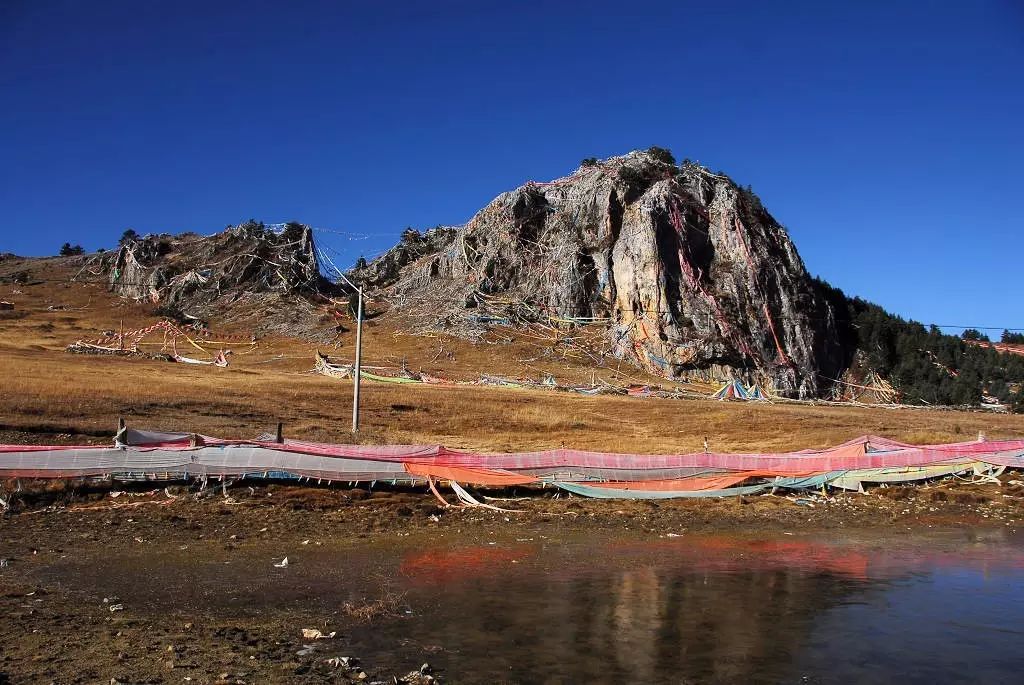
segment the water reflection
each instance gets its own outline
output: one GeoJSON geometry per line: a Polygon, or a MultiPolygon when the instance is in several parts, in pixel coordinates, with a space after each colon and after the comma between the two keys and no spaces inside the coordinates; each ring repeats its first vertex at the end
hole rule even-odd
{"type": "Polygon", "coordinates": [[[375,595],[382,578],[396,591],[403,592],[414,614],[346,631],[355,652],[381,662],[414,663],[439,646],[429,659],[459,683],[712,682],[877,682],[899,676],[905,682],[1016,680],[1017,666],[1013,661],[1024,622],[1024,543],[1011,534],[958,531],[936,535],[799,537],[689,536],[640,541],[591,536],[571,539],[492,539],[476,545],[456,536],[397,548],[393,539],[358,547],[325,547],[293,553],[291,567],[281,570],[243,550],[197,559],[185,552],[73,561],[51,568],[49,573],[65,585],[100,597],[115,591],[128,605],[155,612],[207,612],[221,617],[294,616],[296,621],[344,620],[339,611],[344,602],[375,595]]]}
{"type": "MultiPolygon", "coordinates": [[[[823,567],[787,566],[785,558],[743,555],[751,568],[740,569],[735,549],[717,544],[708,549],[696,544],[665,549],[653,560],[638,554],[614,554],[596,558],[568,549],[545,549],[545,562],[518,566],[516,574],[483,572],[427,589],[420,585],[411,601],[430,604],[431,624],[429,638],[443,645],[458,645],[458,653],[452,656],[451,671],[477,673],[485,679],[507,674],[522,682],[542,682],[552,679],[629,679],[642,682],[664,682],[684,677],[704,681],[711,679],[738,681],[781,671],[804,640],[814,616],[855,593],[866,591],[865,560],[859,555],[830,559],[823,567]]],[[[469,550],[458,550],[457,557],[464,557],[469,550]]]]}
{"type": "MultiPolygon", "coordinates": [[[[430,624],[403,624],[407,638],[437,641],[456,650],[447,657],[449,669],[479,683],[504,678],[517,682],[554,682],[626,680],[634,682],[771,682],[797,680],[808,673],[823,682],[848,679],[842,675],[842,632],[853,632],[882,656],[896,644],[874,644],[864,630],[875,620],[870,611],[884,610],[891,593],[906,593],[907,584],[927,582],[932,572],[946,568],[1017,574],[1024,568],[1020,547],[965,540],[948,541],[826,542],[796,539],[760,541],[723,537],[692,537],[648,543],[593,543],[507,547],[464,547],[407,554],[401,567],[413,594],[412,601],[426,607],[430,624]],[[857,625],[834,623],[835,614],[858,609],[857,625]],[[810,649],[826,657],[808,660],[801,657],[810,649]],[[820,634],[824,624],[831,635],[820,634]]],[[[881,675],[869,669],[862,674],[867,683],[881,675]]]]}

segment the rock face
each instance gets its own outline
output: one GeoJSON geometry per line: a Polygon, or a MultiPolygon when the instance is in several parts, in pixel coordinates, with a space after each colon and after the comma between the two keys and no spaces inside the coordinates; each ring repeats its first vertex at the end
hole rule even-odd
{"type": "Polygon", "coordinates": [[[317,292],[327,281],[321,276],[310,227],[291,223],[278,231],[254,222],[247,222],[208,237],[188,233],[180,236],[154,235],[129,241],[118,249],[107,266],[112,289],[125,297],[179,305],[195,305],[197,299],[206,301],[243,292],[284,293],[317,292]]]}
{"type": "Polygon", "coordinates": [[[321,273],[311,229],[301,224],[288,224],[276,229],[254,222],[247,222],[210,236],[192,234],[172,235],[152,235],[128,241],[115,252],[102,254],[99,266],[107,275],[111,290],[126,298],[151,301],[161,313],[177,318],[194,318],[211,315],[253,319],[266,329],[286,328],[300,334],[307,333],[309,313],[313,311],[308,301],[337,290],[321,273]]]}
{"type": "Polygon", "coordinates": [[[497,197],[462,228],[439,228],[424,234],[409,231],[398,246],[353,274],[367,285],[378,289],[400,310],[435,313],[439,326],[482,313],[505,312],[564,322],[604,322],[613,354],[670,378],[739,376],[769,384],[780,394],[804,398],[821,394],[821,376],[837,377],[843,358],[830,307],[817,290],[787,234],[755,197],[726,178],[690,162],[677,167],[666,153],[654,151],[636,152],[583,166],[570,176],[550,183],[530,183],[497,197]]]}

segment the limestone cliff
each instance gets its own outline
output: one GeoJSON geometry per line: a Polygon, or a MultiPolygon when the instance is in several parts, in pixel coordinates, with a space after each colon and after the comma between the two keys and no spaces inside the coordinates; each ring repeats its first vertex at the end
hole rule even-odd
{"type": "Polygon", "coordinates": [[[744,375],[772,383],[778,393],[807,399],[821,394],[821,375],[833,376],[841,369],[843,357],[830,306],[818,293],[785,229],[763,208],[757,198],[728,179],[692,162],[677,167],[663,151],[651,150],[588,163],[568,177],[549,183],[529,183],[498,196],[462,227],[438,229],[425,234],[407,233],[399,245],[353,274],[407,313],[428,308],[443,322],[501,308],[559,320],[604,322],[615,355],[669,377],[744,375]]]}

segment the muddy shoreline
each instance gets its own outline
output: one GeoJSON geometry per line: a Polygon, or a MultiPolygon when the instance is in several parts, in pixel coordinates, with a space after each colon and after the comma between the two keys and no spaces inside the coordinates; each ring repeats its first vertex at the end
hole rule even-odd
{"type": "MultiPolygon", "coordinates": [[[[443,659],[444,644],[411,643],[398,649],[402,659],[382,662],[371,653],[352,653],[353,638],[382,621],[400,620],[407,607],[388,590],[386,579],[368,584],[363,593],[333,608],[317,607],[314,596],[283,594],[280,605],[240,600],[235,610],[209,608],[200,587],[193,592],[186,581],[174,592],[183,593],[180,608],[166,589],[145,587],[145,579],[125,571],[125,589],[101,598],[53,575],[52,568],[73,566],[83,577],[113,553],[129,560],[165,555],[197,564],[221,564],[239,574],[238,564],[259,563],[262,574],[287,556],[291,565],[300,568],[310,551],[329,544],[343,566],[368,545],[400,544],[427,550],[454,540],[520,539],[599,532],[640,541],[697,533],[732,532],[752,536],[836,531],[909,536],[928,530],[962,527],[1016,529],[1024,523],[1024,490],[1019,486],[946,482],[925,488],[881,488],[864,495],[785,497],[764,496],[708,501],[600,501],[561,497],[545,490],[520,500],[521,492],[492,493],[509,512],[441,507],[429,494],[414,490],[363,490],[246,484],[196,497],[195,490],[176,485],[166,489],[141,484],[115,491],[69,483],[51,483],[14,496],[10,510],[0,517],[0,607],[6,618],[0,625],[0,682],[176,682],[216,683],[289,682],[461,682],[457,675],[420,667],[443,659]],[[302,628],[338,633],[333,639],[304,639],[302,628]]],[[[95,581],[97,587],[118,587],[117,568],[95,581]]],[[[362,575],[374,576],[372,560],[359,560],[362,575]]],[[[278,573],[287,588],[286,568],[278,573]]]]}

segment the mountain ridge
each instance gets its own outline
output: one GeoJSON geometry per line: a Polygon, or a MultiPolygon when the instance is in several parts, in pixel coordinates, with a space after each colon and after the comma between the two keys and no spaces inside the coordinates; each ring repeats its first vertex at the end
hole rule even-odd
{"type": "MultiPolygon", "coordinates": [[[[548,183],[529,182],[497,196],[463,226],[439,226],[422,233],[408,228],[395,246],[368,263],[360,259],[347,275],[370,295],[378,314],[394,318],[395,327],[415,332],[440,332],[477,339],[496,324],[539,326],[552,334],[547,357],[586,337],[587,355],[598,368],[626,363],[672,380],[709,382],[739,378],[780,395],[802,399],[825,398],[872,402],[876,397],[923,404],[977,405],[985,398],[1024,409],[1024,358],[1000,354],[901,318],[810,276],[787,232],[750,189],[688,160],[677,166],[669,151],[653,148],[603,160],[586,160],[570,175],[548,183]]],[[[339,343],[350,286],[329,281],[323,273],[327,261],[309,226],[295,222],[270,226],[251,220],[210,236],[131,235],[115,251],[70,258],[123,298],[155,304],[154,313],[188,321],[205,318],[252,322],[255,334],[284,333],[326,344],[339,343]]]]}

